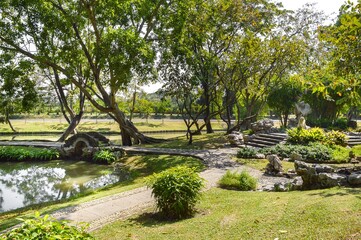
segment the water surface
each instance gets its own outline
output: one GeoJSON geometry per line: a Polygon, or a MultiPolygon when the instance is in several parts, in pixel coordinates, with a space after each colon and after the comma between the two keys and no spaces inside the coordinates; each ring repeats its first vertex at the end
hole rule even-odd
{"type": "Polygon", "coordinates": [[[58,160],[47,162],[20,163],[0,162],[0,212],[4,212],[15,209],[35,204],[68,198],[89,189],[94,189],[118,182],[120,180],[118,176],[111,174],[112,170],[111,166],[93,164],[83,161],[67,161],[58,160]]]}

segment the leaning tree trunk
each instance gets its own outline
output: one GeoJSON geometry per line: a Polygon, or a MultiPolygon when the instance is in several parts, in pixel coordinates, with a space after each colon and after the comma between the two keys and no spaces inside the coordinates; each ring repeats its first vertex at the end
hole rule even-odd
{"type": "Polygon", "coordinates": [[[8,123],[8,124],[13,132],[16,133],[17,132],[14,128],[9,118],[9,114],[6,110],[5,117],[5,122],[8,123]]]}
{"type": "Polygon", "coordinates": [[[75,115],[75,116],[71,121],[68,127],[57,141],[60,142],[64,142],[67,137],[72,133],[76,131],[75,130],[78,125],[79,124],[83,114],[82,110],[79,114],[75,115]]]}

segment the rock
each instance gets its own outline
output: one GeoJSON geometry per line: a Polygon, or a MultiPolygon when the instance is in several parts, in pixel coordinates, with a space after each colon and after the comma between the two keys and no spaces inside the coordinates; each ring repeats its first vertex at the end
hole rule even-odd
{"type": "Polygon", "coordinates": [[[274,186],[274,191],[279,192],[287,192],[291,190],[291,184],[289,183],[281,182],[279,183],[275,183],[274,186]]]}
{"type": "Polygon", "coordinates": [[[334,168],[331,167],[327,165],[323,165],[315,164],[314,167],[317,173],[330,173],[334,172],[334,168]]]}
{"type": "Polygon", "coordinates": [[[244,144],[244,139],[242,134],[236,131],[233,131],[232,133],[227,136],[229,142],[231,146],[235,146],[236,147],[240,146],[244,144]]]}
{"type": "Polygon", "coordinates": [[[269,162],[266,167],[265,173],[271,175],[281,175],[279,174],[283,172],[282,162],[277,155],[267,155],[267,157],[266,157],[269,162]]]}
{"type": "Polygon", "coordinates": [[[317,189],[328,188],[336,186],[348,186],[347,179],[347,175],[339,173],[335,173],[333,168],[329,166],[325,165],[313,164],[308,164],[304,162],[300,161],[295,161],[295,167],[297,174],[301,177],[303,181],[302,188],[305,189],[317,189]]]}
{"type": "Polygon", "coordinates": [[[303,185],[303,181],[301,177],[295,177],[295,178],[291,183],[291,190],[302,190],[303,185]]]}
{"type": "Polygon", "coordinates": [[[302,161],[303,159],[302,155],[297,153],[292,153],[290,156],[290,160],[293,161],[302,161]]]}
{"type": "Polygon", "coordinates": [[[344,175],[336,173],[329,173],[321,172],[323,173],[319,173],[318,176],[319,183],[321,186],[321,188],[329,188],[337,186],[345,186],[347,183],[347,177],[344,175]]]}
{"type": "Polygon", "coordinates": [[[255,156],[256,159],[264,159],[267,157],[263,154],[259,153],[258,152],[255,156]]]}
{"type": "Polygon", "coordinates": [[[361,174],[359,173],[353,173],[349,175],[347,180],[350,185],[353,186],[361,186],[361,174]]]}
{"type": "Polygon", "coordinates": [[[250,125],[251,130],[255,133],[267,133],[271,132],[271,129],[274,125],[273,121],[269,119],[265,119],[258,121],[254,123],[251,123],[251,127],[250,125]]]}

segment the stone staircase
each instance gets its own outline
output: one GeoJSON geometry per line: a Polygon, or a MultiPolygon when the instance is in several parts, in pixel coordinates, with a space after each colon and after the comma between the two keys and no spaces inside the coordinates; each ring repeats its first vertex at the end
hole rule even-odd
{"type": "Polygon", "coordinates": [[[246,146],[250,146],[259,148],[270,147],[276,145],[281,142],[286,140],[287,136],[287,134],[285,133],[268,133],[266,134],[257,134],[252,136],[248,142],[246,142],[246,146]]]}
{"type": "Polygon", "coordinates": [[[359,134],[350,134],[348,135],[347,136],[347,145],[351,147],[355,146],[356,145],[361,145],[361,135],[359,134]]]}

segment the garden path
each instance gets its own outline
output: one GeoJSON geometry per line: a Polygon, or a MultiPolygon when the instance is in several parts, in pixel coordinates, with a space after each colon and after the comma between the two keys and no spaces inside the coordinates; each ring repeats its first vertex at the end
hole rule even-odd
{"type": "MultiPolygon", "coordinates": [[[[70,207],[62,209],[52,214],[52,216],[60,220],[69,220],[75,224],[85,222],[89,224],[89,232],[101,227],[110,222],[128,217],[135,214],[143,211],[147,208],[154,207],[154,200],[151,195],[151,190],[145,187],[141,187],[136,189],[106,197],[95,200],[70,207]]],[[[275,182],[285,181],[285,179],[264,176],[262,172],[249,167],[236,164],[231,158],[237,153],[237,148],[227,148],[211,150],[188,150],[170,149],[150,148],[124,147],[124,150],[129,153],[158,154],[168,154],[189,156],[193,156],[203,160],[208,168],[199,174],[206,180],[206,190],[216,186],[217,182],[227,170],[235,170],[239,171],[246,170],[253,176],[257,178],[259,182],[259,190],[266,189],[270,186],[273,186],[275,182]]]]}

